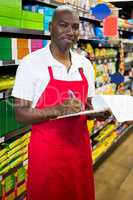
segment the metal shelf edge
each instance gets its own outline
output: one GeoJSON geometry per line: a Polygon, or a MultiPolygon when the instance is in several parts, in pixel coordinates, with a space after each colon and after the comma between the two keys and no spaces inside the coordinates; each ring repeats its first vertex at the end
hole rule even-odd
{"type": "Polygon", "coordinates": [[[11,139],[17,136],[27,132],[30,131],[30,126],[26,127],[23,127],[23,128],[12,131],[6,135],[2,137],[0,137],[0,143],[2,143],[9,140],[10,139],[11,139]]]}

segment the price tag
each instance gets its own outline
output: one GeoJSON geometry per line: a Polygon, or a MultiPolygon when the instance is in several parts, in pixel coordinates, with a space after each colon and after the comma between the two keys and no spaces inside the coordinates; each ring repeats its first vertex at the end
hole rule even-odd
{"type": "Polygon", "coordinates": [[[27,165],[28,164],[28,160],[26,160],[23,162],[23,166],[27,165]]]}
{"type": "Polygon", "coordinates": [[[102,62],[102,60],[100,58],[98,61],[98,64],[101,64],[102,62]]]}
{"type": "Polygon", "coordinates": [[[15,63],[15,61],[14,60],[11,60],[7,61],[3,61],[3,65],[6,65],[4,66],[9,65],[14,65],[15,63]]]}
{"type": "Polygon", "coordinates": [[[0,95],[0,99],[4,98],[3,97],[3,93],[1,91],[0,95]]]}
{"type": "Polygon", "coordinates": [[[1,137],[0,139],[0,143],[3,143],[5,138],[6,137],[1,137]]]}
{"type": "Polygon", "coordinates": [[[104,63],[107,63],[107,59],[104,59],[104,63]]]}

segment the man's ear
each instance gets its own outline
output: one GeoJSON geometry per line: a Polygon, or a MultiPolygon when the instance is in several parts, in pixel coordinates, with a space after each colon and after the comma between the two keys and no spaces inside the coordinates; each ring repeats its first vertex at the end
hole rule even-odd
{"type": "Polygon", "coordinates": [[[51,34],[52,26],[52,22],[50,22],[49,25],[49,31],[51,34]]]}

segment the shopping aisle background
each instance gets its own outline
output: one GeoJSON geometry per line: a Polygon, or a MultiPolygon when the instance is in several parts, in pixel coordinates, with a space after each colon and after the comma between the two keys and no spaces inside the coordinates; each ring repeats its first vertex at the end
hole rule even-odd
{"type": "Polygon", "coordinates": [[[96,200],[133,200],[133,147],[132,143],[133,139],[133,130],[132,128],[130,136],[118,147],[117,148],[100,166],[95,172],[95,178],[96,196],[96,200]]]}

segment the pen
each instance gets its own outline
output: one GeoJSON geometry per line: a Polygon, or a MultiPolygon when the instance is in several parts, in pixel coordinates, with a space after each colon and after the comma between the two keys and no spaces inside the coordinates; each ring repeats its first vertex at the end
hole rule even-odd
{"type": "MultiPolygon", "coordinates": [[[[69,97],[72,98],[76,98],[76,96],[73,91],[69,89],[68,92],[69,97]]],[[[83,106],[81,102],[81,112],[83,110],[83,106]]]]}
{"type": "Polygon", "coordinates": [[[75,98],[76,97],[73,91],[69,89],[68,92],[69,97],[71,98],[75,98]]]}

